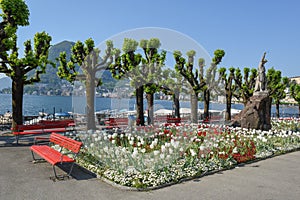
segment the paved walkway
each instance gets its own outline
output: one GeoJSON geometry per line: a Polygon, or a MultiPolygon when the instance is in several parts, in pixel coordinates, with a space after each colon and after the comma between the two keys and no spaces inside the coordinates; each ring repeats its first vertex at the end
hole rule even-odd
{"type": "Polygon", "coordinates": [[[188,199],[217,199],[244,200],[251,199],[294,200],[299,199],[300,193],[300,151],[287,154],[250,164],[230,170],[225,171],[161,189],[147,192],[127,191],[119,189],[105,183],[77,167],[74,170],[74,178],[69,180],[54,182],[48,178],[53,173],[52,166],[47,163],[43,163],[33,164],[29,146],[19,146],[9,145],[3,141],[4,137],[0,137],[0,199],[3,200],[41,200],[79,199],[92,200],[108,199],[117,200],[130,199],[134,200],[149,199],[179,199],[183,200],[188,199]]]}

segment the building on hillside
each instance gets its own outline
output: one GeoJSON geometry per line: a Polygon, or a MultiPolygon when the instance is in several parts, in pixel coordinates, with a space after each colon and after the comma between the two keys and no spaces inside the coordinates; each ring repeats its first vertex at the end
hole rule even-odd
{"type": "Polygon", "coordinates": [[[294,76],[296,77],[292,77],[288,78],[291,80],[289,81],[294,81],[298,84],[300,84],[300,76],[294,76]]]}
{"type": "MultiPolygon", "coordinates": [[[[294,100],[295,99],[291,97],[289,88],[288,88],[285,90],[286,94],[287,94],[285,99],[283,99],[283,102],[291,104],[296,104],[298,103],[294,100]]],[[[290,77],[289,79],[291,82],[294,81],[298,84],[300,84],[300,76],[296,76],[294,77],[290,77]]]]}

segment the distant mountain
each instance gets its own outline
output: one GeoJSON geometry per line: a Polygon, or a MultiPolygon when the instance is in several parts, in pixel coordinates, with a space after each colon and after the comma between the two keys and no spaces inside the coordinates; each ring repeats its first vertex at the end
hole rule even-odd
{"type": "Polygon", "coordinates": [[[11,88],[11,84],[12,82],[10,78],[8,77],[4,77],[0,79],[0,90],[4,89],[5,88],[11,88]]]}
{"type": "MultiPolygon", "coordinates": [[[[66,52],[67,58],[68,59],[70,58],[72,46],[76,43],[68,41],[64,41],[59,43],[52,46],[49,50],[49,52],[48,59],[53,62],[57,64],[55,68],[50,65],[48,65],[46,69],[46,73],[41,75],[41,80],[39,83],[35,83],[34,85],[25,86],[25,88],[24,92],[27,93],[32,93],[32,91],[37,90],[41,90],[41,84],[43,88],[43,90],[57,90],[61,89],[61,86],[66,83],[66,81],[58,77],[57,74],[59,62],[56,60],[61,52],[66,52]]],[[[102,74],[101,78],[102,76],[103,87],[109,89],[113,88],[116,81],[108,70],[105,70],[102,74]]],[[[34,71],[30,72],[29,77],[34,75],[34,71]]]]}
{"type": "MultiPolygon", "coordinates": [[[[52,46],[49,50],[48,60],[52,61],[52,62],[56,63],[56,66],[58,66],[59,62],[56,60],[61,52],[66,52],[67,56],[67,58],[70,58],[71,52],[71,50],[72,46],[76,43],[68,41],[64,41],[62,42],[61,42],[52,46]]],[[[58,70],[57,68],[58,67],[54,68],[50,65],[48,65],[46,69],[46,73],[41,75],[41,81],[40,83],[48,84],[48,86],[52,87],[58,85],[59,85],[63,82],[62,81],[56,74],[58,70]]]]}

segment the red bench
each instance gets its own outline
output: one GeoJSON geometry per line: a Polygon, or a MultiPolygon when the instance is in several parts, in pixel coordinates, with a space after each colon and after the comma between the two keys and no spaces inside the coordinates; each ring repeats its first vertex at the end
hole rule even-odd
{"type": "Polygon", "coordinates": [[[176,118],[168,117],[167,119],[167,123],[181,123],[181,118],[176,118]]]}
{"type": "Polygon", "coordinates": [[[176,118],[169,116],[167,118],[167,123],[165,123],[165,126],[170,126],[176,124],[174,125],[179,126],[181,122],[181,118],[176,118]]]}
{"type": "Polygon", "coordinates": [[[82,145],[82,142],[77,141],[62,135],[55,133],[51,133],[50,138],[49,137],[50,144],[52,143],[60,146],[60,151],[55,150],[55,149],[48,145],[32,145],[30,148],[34,162],[40,160],[35,158],[34,153],[38,155],[43,159],[50,163],[53,167],[54,174],[56,179],[59,179],[65,177],[62,175],[57,175],[55,168],[55,165],[59,164],[68,163],[72,163],[69,173],[67,174],[68,178],[71,174],[75,160],[79,152],[82,145]],[[70,157],[66,154],[62,153],[63,148],[67,149],[70,152],[67,154],[73,154],[73,157],[70,157]]]}
{"type": "Polygon", "coordinates": [[[128,126],[128,118],[110,118],[106,121],[105,122],[106,126],[105,128],[109,129],[113,128],[117,128],[126,127],[128,126]]]}
{"type": "Polygon", "coordinates": [[[74,120],[61,120],[57,121],[45,120],[41,120],[39,123],[31,125],[16,125],[16,127],[12,132],[16,137],[16,142],[18,145],[20,135],[21,135],[42,134],[54,132],[58,132],[65,133],[63,132],[73,131],[73,129],[69,129],[67,128],[72,127],[76,124],[74,124],[74,120]]]}

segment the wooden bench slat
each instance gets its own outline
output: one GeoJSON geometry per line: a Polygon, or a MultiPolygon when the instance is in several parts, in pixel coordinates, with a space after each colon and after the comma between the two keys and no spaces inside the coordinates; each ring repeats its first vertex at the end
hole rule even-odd
{"type": "Polygon", "coordinates": [[[60,135],[56,133],[52,133],[50,136],[50,142],[52,142],[61,146],[70,150],[75,153],[77,153],[79,152],[82,145],[82,142],[76,141],[70,138],[65,137],[60,135]]]}
{"type": "Polygon", "coordinates": [[[31,150],[38,154],[39,156],[43,158],[47,161],[53,165],[55,165],[61,162],[72,162],[76,161],[74,160],[69,157],[65,155],[62,155],[61,153],[50,147],[45,145],[33,145],[32,147],[31,145],[31,150]]]}

